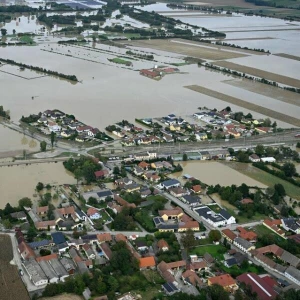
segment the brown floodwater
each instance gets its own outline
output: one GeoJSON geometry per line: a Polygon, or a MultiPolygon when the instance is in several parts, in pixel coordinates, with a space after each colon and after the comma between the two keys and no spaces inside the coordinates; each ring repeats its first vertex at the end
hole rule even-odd
{"type": "Polygon", "coordinates": [[[247,176],[240,173],[221,163],[214,161],[188,161],[186,162],[180,162],[183,168],[182,172],[173,173],[170,177],[176,178],[183,183],[186,181],[182,177],[185,173],[198,179],[204,183],[210,185],[214,185],[219,184],[222,186],[228,186],[233,184],[240,185],[244,183],[250,186],[266,187],[263,184],[247,176]]]}
{"type": "Polygon", "coordinates": [[[46,163],[42,164],[37,164],[6,167],[0,167],[0,189],[1,193],[0,202],[0,208],[3,208],[8,202],[13,206],[18,204],[18,200],[24,197],[28,197],[32,199],[36,199],[33,195],[35,194],[35,188],[38,182],[41,182],[45,184],[55,185],[62,184],[73,184],[77,182],[72,175],[66,171],[62,163],[46,163]]]}

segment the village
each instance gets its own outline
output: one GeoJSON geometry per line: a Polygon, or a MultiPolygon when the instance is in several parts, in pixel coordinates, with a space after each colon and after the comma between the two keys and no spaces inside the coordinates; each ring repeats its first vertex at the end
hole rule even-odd
{"type": "MultiPolygon", "coordinates": [[[[75,159],[71,158],[64,163],[65,168],[76,174],[76,168],[82,169],[88,165],[93,166],[89,174],[82,173],[77,179],[78,185],[63,185],[59,189],[39,182],[36,188],[39,196],[33,203],[30,199],[24,200],[18,209],[7,205],[2,214],[6,228],[15,228],[15,234],[11,235],[16,252],[14,254],[23,281],[31,294],[38,292],[46,296],[52,283],[66,283],[66,278],[74,276],[86,276],[104,268],[116,264],[116,256],[124,248],[136,264],[136,271],[146,276],[157,276],[159,284],[152,286],[155,292],[170,296],[181,292],[197,296],[203,290],[217,284],[230,294],[234,295],[240,292],[250,295],[254,292],[262,299],[275,299],[278,294],[300,285],[299,250],[300,222],[290,206],[285,205],[283,187],[275,184],[273,194],[269,195],[270,189],[251,187],[246,185],[227,187],[209,186],[193,176],[181,172],[181,178],[172,176],[184,170],[178,161],[219,159],[225,161],[228,156],[232,160],[239,159],[238,153],[231,153],[227,148],[218,151],[188,152],[180,156],[161,157],[155,152],[147,152],[126,157],[117,161],[107,160],[103,162],[85,157],[75,159]],[[234,202],[228,199],[221,204],[217,199],[224,196],[228,190],[234,202]],[[252,286],[249,291],[244,286],[252,286]],[[251,216],[245,217],[250,210],[251,216]],[[275,193],[279,199],[275,201],[275,193]]],[[[276,162],[275,157],[263,157],[257,147],[257,153],[249,152],[247,158],[250,163],[262,163],[268,165],[276,162]]],[[[109,299],[113,296],[110,290],[108,298],[95,297],[106,293],[93,290],[87,286],[83,292],[84,299],[109,299]]],[[[121,295],[115,299],[139,299],[138,295],[128,288],[132,292],[121,295]]]]}

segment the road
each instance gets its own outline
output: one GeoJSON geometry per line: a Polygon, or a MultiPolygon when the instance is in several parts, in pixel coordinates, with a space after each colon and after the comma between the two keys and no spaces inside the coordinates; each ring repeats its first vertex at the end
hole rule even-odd
{"type": "Polygon", "coordinates": [[[58,162],[65,161],[69,159],[69,157],[59,157],[55,158],[50,158],[36,159],[22,160],[18,160],[10,162],[0,162],[0,167],[5,166],[12,166],[17,165],[15,166],[22,165],[34,164],[47,163],[53,163],[58,162]]]}

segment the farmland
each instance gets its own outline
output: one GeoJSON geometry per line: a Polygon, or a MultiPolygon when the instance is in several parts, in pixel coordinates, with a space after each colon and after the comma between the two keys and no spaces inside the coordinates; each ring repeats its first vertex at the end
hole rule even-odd
{"type": "Polygon", "coordinates": [[[186,88],[211,97],[236,105],[255,112],[263,114],[267,116],[281,121],[298,127],[300,126],[300,120],[297,118],[292,117],[276,111],[245,101],[213,90],[205,88],[205,87],[197,85],[193,85],[189,86],[186,86],[186,88]]]}
{"type": "Polygon", "coordinates": [[[267,79],[273,81],[287,85],[298,88],[300,88],[300,80],[293,78],[273,73],[258,69],[241,65],[234,63],[226,61],[221,61],[214,63],[214,64],[218,66],[227,68],[254,76],[267,79]]]}
{"type": "Polygon", "coordinates": [[[25,287],[20,277],[18,270],[16,266],[10,264],[10,262],[13,258],[13,254],[11,240],[8,235],[0,235],[0,245],[1,243],[0,252],[0,274],[1,274],[0,278],[1,294],[0,298],[7,300],[28,300],[30,299],[25,287]]]}
{"type": "Polygon", "coordinates": [[[143,47],[165,51],[176,53],[194,57],[201,59],[209,59],[214,60],[229,59],[241,57],[245,57],[245,54],[227,51],[217,50],[223,47],[215,48],[208,46],[202,46],[204,44],[187,41],[183,43],[178,40],[142,40],[140,41],[129,41],[131,42],[126,41],[126,44],[130,44],[128,45],[143,47]]]}

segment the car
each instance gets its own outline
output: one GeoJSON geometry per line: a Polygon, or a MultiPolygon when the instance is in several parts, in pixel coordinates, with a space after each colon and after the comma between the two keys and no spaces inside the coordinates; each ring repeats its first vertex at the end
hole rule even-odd
{"type": "Polygon", "coordinates": [[[295,135],[296,138],[300,138],[300,133],[299,133],[295,135]]]}

